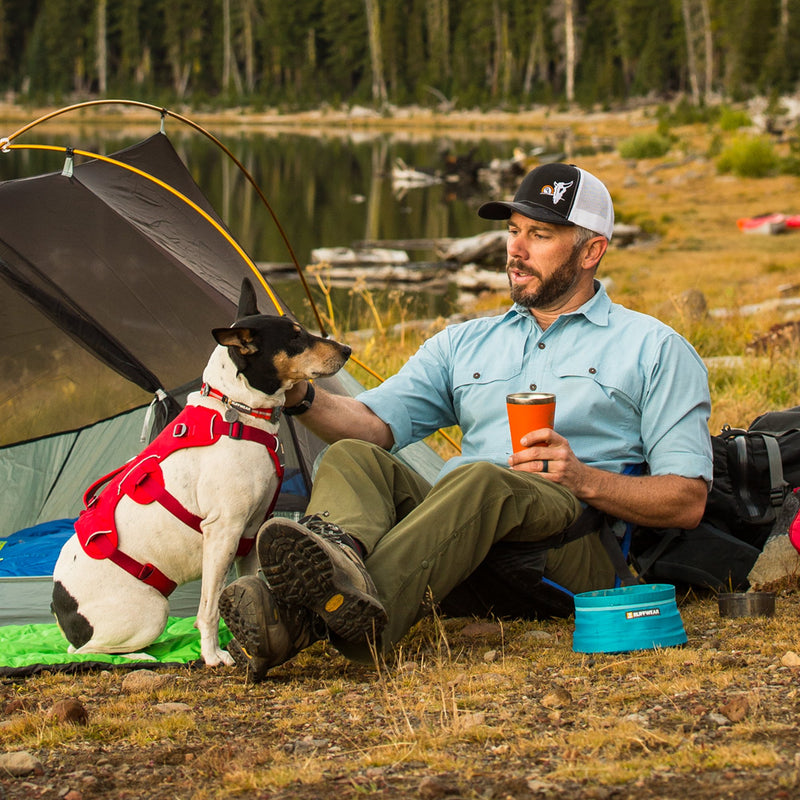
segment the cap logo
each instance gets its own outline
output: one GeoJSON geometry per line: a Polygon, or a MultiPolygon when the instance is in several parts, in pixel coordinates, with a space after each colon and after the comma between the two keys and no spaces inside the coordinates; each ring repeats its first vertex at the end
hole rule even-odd
{"type": "Polygon", "coordinates": [[[556,205],[560,202],[567,190],[573,185],[574,181],[567,182],[559,181],[554,181],[552,186],[550,185],[545,185],[541,188],[540,193],[542,195],[552,196],[554,205],[556,205]]]}

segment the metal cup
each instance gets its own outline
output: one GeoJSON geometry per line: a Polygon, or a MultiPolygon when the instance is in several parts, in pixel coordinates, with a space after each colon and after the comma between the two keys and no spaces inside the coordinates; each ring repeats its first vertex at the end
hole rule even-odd
{"type": "Polygon", "coordinates": [[[550,393],[532,392],[525,393],[515,393],[507,395],[506,402],[513,451],[518,452],[525,449],[520,442],[521,437],[534,430],[553,427],[555,410],[555,395],[550,393]]]}

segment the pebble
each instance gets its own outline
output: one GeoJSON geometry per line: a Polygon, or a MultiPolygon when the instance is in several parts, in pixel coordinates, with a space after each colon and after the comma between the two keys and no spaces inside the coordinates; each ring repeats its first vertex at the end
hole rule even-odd
{"type": "Polygon", "coordinates": [[[168,682],[168,677],[152,670],[144,669],[140,669],[130,673],[123,679],[121,687],[124,692],[128,693],[153,692],[165,686],[168,682]]]}
{"type": "Polygon", "coordinates": [[[555,686],[542,697],[541,704],[547,708],[558,708],[566,706],[572,703],[572,696],[567,690],[559,686],[555,686]]]}
{"type": "Polygon", "coordinates": [[[192,710],[191,706],[185,703],[179,702],[166,702],[153,705],[154,710],[160,713],[177,713],[188,712],[192,710]]]}
{"type": "Polygon", "coordinates": [[[82,703],[77,698],[66,698],[55,703],[48,712],[48,716],[60,723],[68,723],[78,725],[86,725],[88,722],[88,713],[82,703]]]}
{"type": "Polygon", "coordinates": [[[448,778],[441,776],[426,776],[420,782],[418,788],[418,795],[426,800],[437,800],[444,797],[458,794],[460,789],[448,778]]]}

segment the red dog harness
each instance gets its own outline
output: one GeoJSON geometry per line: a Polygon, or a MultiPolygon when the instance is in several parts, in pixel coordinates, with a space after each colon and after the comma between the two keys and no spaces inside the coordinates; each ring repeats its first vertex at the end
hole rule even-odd
{"type": "MultiPolygon", "coordinates": [[[[184,448],[212,445],[223,436],[257,442],[265,446],[274,464],[278,479],[278,485],[268,508],[266,518],[271,514],[279,493],[284,471],[278,455],[281,443],[275,435],[238,421],[228,422],[217,412],[201,406],[187,406],[140,454],[91,485],[84,494],[84,507],[75,523],[75,529],[81,546],[90,557],[97,559],[107,558],[138,579],[154,587],[167,598],[178,585],[150,563],[143,564],[118,549],[118,534],[114,519],[115,509],[123,495],[142,505],[157,502],[187,526],[201,533],[201,518],[187,510],[165,487],[160,464],[169,454],[184,448]],[[98,494],[98,489],[105,484],[105,488],[98,494]]],[[[240,539],[237,556],[246,555],[253,546],[254,538],[240,539]]]]}

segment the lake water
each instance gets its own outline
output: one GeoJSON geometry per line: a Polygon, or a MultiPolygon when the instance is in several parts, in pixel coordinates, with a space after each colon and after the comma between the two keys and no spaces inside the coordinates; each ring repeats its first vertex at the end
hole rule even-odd
{"type": "MultiPolygon", "coordinates": [[[[464,180],[402,190],[392,183],[391,168],[398,159],[415,168],[444,169],[446,154],[467,159],[473,165],[511,158],[515,146],[529,151],[540,143],[535,140],[484,137],[471,139],[397,134],[332,133],[319,135],[289,132],[213,130],[213,134],[229,148],[255,179],[268,200],[301,266],[311,262],[311,251],[318,247],[350,247],[362,241],[457,238],[475,235],[497,226],[478,217],[475,209],[490,196],[490,186],[480,180],[464,180]]],[[[256,262],[285,263],[292,259],[273,219],[236,165],[207,138],[174,120],[167,120],[167,132],[194,178],[242,246],[256,262]]],[[[100,154],[111,154],[158,130],[157,118],[152,128],[137,128],[136,135],[91,126],[59,127],[51,134],[48,122],[13,140],[15,144],[65,145],[100,154]]],[[[61,170],[62,154],[30,150],[16,150],[0,155],[0,180],[61,170]]],[[[455,291],[414,292],[411,317],[427,317],[452,313],[455,291]]],[[[298,314],[303,294],[299,281],[274,280],[276,287],[298,314]]],[[[428,261],[436,259],[431,251],[408,251],[412,261],[428,261]]],[[[334,293],[338,305],[352,304],[352,293],[340,289],[334,293]]],[[[402,285],[403,292],[413,292],[412,286],[402,285]]]]}

